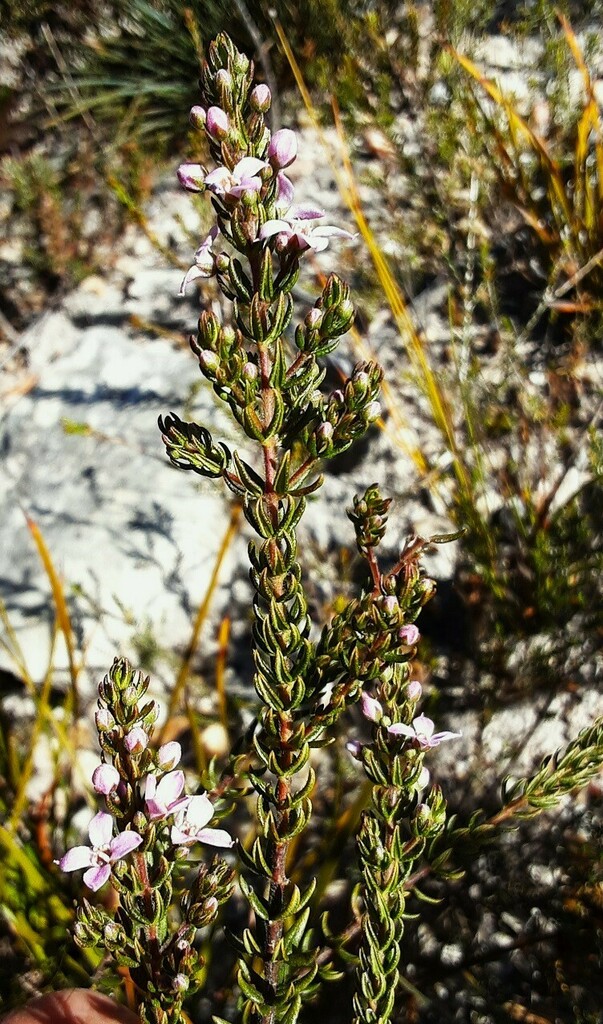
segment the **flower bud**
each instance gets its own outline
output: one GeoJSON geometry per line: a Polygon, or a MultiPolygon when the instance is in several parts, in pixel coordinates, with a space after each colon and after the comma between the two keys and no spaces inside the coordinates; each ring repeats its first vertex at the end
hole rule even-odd
{"type": "Polygon", "coordinates": [[[402,627],[399,631],[398,635],[403,644],[407,646],[415,646],[418,642],[420,635],[418,628],[413,624],[409,624],[402,627]]]}
{"type": "Polygon", "coordinates": [[[290,129],[283,128],[279,130],[273,135],[267,151],[267,157],[272,166],[278,170],[282,169],[290,165],[295,160],[297,153],[297,142],[295,133],[290,129]]]}
{"type": "Polygon", "coordinates": [[[218,901],[215,896],[211,896],[204,902],[204,910],[208,915],[211,914],[212,915],[216,913],[219,907],[218,901]]]}
{"type": "Polygon", "coordinates": [[[135,726],[124,738],[124,744],[129,753],[135,756],[143,752],[148,745],[149,739],[147,733],[139,726],[135,726]]]}
{"type": "Polygon", "coordinates": [[[259,113],[263,113],[267,112],[271,104],[271,92],[267,85],[263,84],[258,84],[252,91],[250,95],[250,104],[253,110],[259,113]]]}
{"type": "Polygon", "coordinates": [[[112,729],[115,725],[115,719],[108,709],[104,708],[100,708],[96,713],[95,718],[97,730],[100,732],[104,732],[112,729]]]}
{"type": "Polygon", "coordinates": [[[211,138],[217,141],[222,141],[227,137],[230,127],[228,115],[219,107],[213,106],[208,109],[206,119],[206,129],[211,138]]]}
{"type": "Polygon", "coordinates": [[[390,595],[384,598],[382,604],[383,611],[388,615],[394,615],[399,609],[399,602],[395,596],[390,595]]]}
{"type": "Polygon", "coordinates": [[[183,993],[187,991],[189,987],[189,979],[183,974],[179,972],[172,980],[172,991],[179,993],[183,993]]]}
{"type": "Polygon", "coordinates": [[[156,760],[158,767],[167,772],[173,769],[180,761],[182,754],[181,745],[175,741],[171,741],[161,746],[158,751],[156,760]]]}
{"type": "Polygon", "coordinates": [[[246,75],[249,69],[250,62],[246,55],[236,50],[232,64],[233,70],[240,75],[246,75]]]}
{"type": "Polygon", "coordinates": [[[220,361],[216,353],[210,350],[204,349],[199,352],[199,364],[202,369],[208,372],[212,373],[217,371],[220,365],[220,361]]]}
{"type": "Polygon", "coordinates": [[[380,405],[378,401],[372,401],[366,408],[365,413],[366,419],[369,423],[373,422],[379,418],[381,414],[381,409],[380,405]]]}
{"type": "Polygon", "coordinates": [[[308,329],[315,330],[320,329],[324,316],[323,312],[314,306],[307,314],[304,321],[305,325],[308,329]]]}
{"type": "Polygon", "coordinates": [[[323,422],[318,426],[316,433],[318,438],[323,441],[330,441],[333,435],[334,430],[333,425],[329,422],[323,422]]]}
{"type": "Polygon", "coordinates": [[[353,757],[357,760],[361,760],[361,753],[364,745],[357,740],[353,740],[346,743],[346,748],[351,755],[353,757]]]}
{"type": "Polygon", "coordinates": [[[103,763],[96,768],[92,776],[92,782],[94,790],[99,794],[108,795],[116,789],[120,781],[120,776],[118,771],[113,765],[103,763]]]}
{"type": "Polygon", "coordinates": [[[246,362],[242,369],[242,375],[245,380],[252,381],[257,379],[258,375],[258,369],[255,363],[250,362],[246,362]]]}
{"type": "Polygon", "coordinates": [[[361,699],[362,714],[371,722],[377,722],[383,717],[383,710],[379,701],[365,693],[363,693],[361,699]]]}
{"type": "Polygon", "coordinates": [[[233,82],[230,72],[224,68],[220,68],[216,75],[215,81],[218,86],[229,91],[232,88],[233,82]]]}
{"type": "Polygon", "coordinates": [[[413,680],[408,683],[406,688],[406,692],[409,699],[413,701],[417,700],[421,697],[422,693],[422,688],[421,683],[417,680],[413,680]]]}
{"type": "Polygon", "coordinates": [[[215,266],[216,270],[220,273],[227,273],[230,265],[230,258],[227,253],[221,251],[215,258],[215,266]]]}
{"type": "Polygon", "coordinates": [[[207,114],[205,108],[199,105],[195,105],[191,108],[189,117],[191,125],[197,129],[201,129],[205,126],[207,114]]]}
{"type": "Polygon", "coordinates": [[[186,190],[193,192],[200,192],[204,190],[204,185],[206,173],[204,168],[200,164],[184,163],[179,166],[177,172],[177,176],[180,183],[186,190]]]}

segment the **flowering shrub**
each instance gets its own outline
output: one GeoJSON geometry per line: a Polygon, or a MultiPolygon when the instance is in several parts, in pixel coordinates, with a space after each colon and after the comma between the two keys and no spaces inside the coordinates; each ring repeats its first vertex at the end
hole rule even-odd
{"type": "MultiPolygon", "coordinates": [[[[322,210],[295,204],[293,183],[283,171],[295,162],[298,141],[289,127],[271,134],[264,120],[272,98],[266,86],[253,84],[253,65],[224,35],[211,44],[201,75],[203,105],[193,107],[190,121],[206,134],[215,168],[186,162],[177,173],[186,190],[207,195],[217,218],[181,285],[213,276],[232,307],[232,321],[224,324],[214,312],[202,312],[192,347],[202,372],[257,449],[253,463],[214,438],[206,427],[169,415],[159,421],[167,453],[173,465],[222,481],[236,494],[255,537],[248,547],[254,598],[253,652],[257,711],[251,742],[232,759],[214,791],[188,794],[177,742],[153,748],[153,731],[160,709],[146,698],[148,681],[119,659],[101,684],[96,722],[103,758],[92,784],[107,806],[91,820],[89,846],[74,847],[57,862],[65,872],[87,867],[83,882],[94,892],[109,881],[120,897],[116,915],[83,900],[74,933],[81,945],[103,945],[130,973],[140,994],[140,1015],[145,1024],[180,1022],[184,997],[202,984],[203,964],[195,944],[197,929],[214,923],[233,889],[233,870],[220,856],[190,873],[189,854],[196,844],[235,850],[241,890],[249,906],[248,927],[232,938],[239,953],[238,980],[243,1021],[293,1024],[320,984],[336,977],[323,937],[309,925],[315,882],[299,886],[293,879],[292,855],[311,818],[315,781],[311,749],[330,743],[339,720],[357,701],[370,725],[369,740],[350,739],[348,751],[361,764],[372,789],[357,835],[359,883],[353,901],[359,936],[354,1024],[386,1024],[396,1013],[401,939],[418,859],[444,873],[449,856],[445,801],[439,788],[431,785],[425,758],[444,741],[462,740],[458,732],[436,731],[432,720],[416,710],[423,692],[409,670],[420,636],[415,622],[435,588],[419,563],[428,541],[413,536],[406,542],[394,567],[384,573],[377,553],[386,530],[389,502],[374,484],[355,500],[349,514],[370,584],[329,621],[315,641],[297,554],[297,530],[309,495],[322,486],[321,463],[345,451],[379,415],[380,368],[374,363],[359,363],[341,387],[328,393],[320,360],[335,348],[355,318],[347,284],[331,274],[312,309],[289,331],[294,315],[292,292],[307,253],[352,235],[340,228],[321,224],[322,210]],[[257,826],[252,844],[235,843],[230,832],[215,825],[240,796],[241,778],[255,793],[257,826]]],[[[551,794],[549,776],[533,787],[513,790],[513,809],[528,813],[551,794]]],[[[594,738],[589,733],[571,754],[570,764],[586,778],[595,771],[594,738]]]]}

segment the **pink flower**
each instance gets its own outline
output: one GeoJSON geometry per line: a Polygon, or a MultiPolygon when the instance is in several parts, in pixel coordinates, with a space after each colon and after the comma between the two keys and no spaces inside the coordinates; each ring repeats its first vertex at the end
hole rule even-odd
{"type": "Polygon", "coordinates": [[[260,229],[259,237],[264,240],[276,235],[276,248],[278,252],[287,249],[302,252],[310,248],[320,252],[328,247],[330,237],[344,237],[352,240],[355,236],[342,229],[327,225],[316,225],[315,222],[324,216],[324,211],[312,206],[303,204],[291,206],[281,218],[269,220],[260,229]]]}
{"type": "Polygon", "coordinates": [[[234,845],[234,841],[227,831],[220,829],[209,829],[205,827],[214,815],[214,807],[206,794],[189,797],[185,807],[177,812],[174,823],[171,829],[171,840],[174,845],[184,846],[199,842],[218,847],[229,848],[234,845]]]}
{"type": "Polygon", "coordinates": [[[297,153],[297,141],[295,133],[290,129],[285,128],[279,130],[273,135],[269,145],[267,153],[268,159],[273,167],[279,170],[290,165],[295,160],[297,153]]]}
{"type": "Polygon", "coordinates": [[[388,732],[393,735],[400,736],[414,740],[420,748],[425,750],[436,747],[442,742],[461,737],[460,733],[445,731],[437,733],[433,732],[435,728],[433,721],[422,713],[409,725],[398,723],[388,726],[388,732]]]}
{"type": "Polygon", "coordinates": [[[117,788],[120,781],[120,775],[116,768],[112,765],[103,763],[96,768],[92,776],[92,783],[95,790],[98,794],[107,795],[117,788]]]}
{"type": "Polygon", "coordinates": [[[150,775],[146,776],[144,793],[147,812],[152,820],[162,819],[173,813],[182,809],[186,806],[190,798],[181,796],[185,782],[184,773],[180,771],[172,771],[165,775],[157,782],[156,776],[150,775]]]}
{"type": "Polygon", "coordinates": [[[235,165],[231,172],[226,166],[219,166],[205,177],[204,184],[212,192],[220,197],[238,199],[246,192],[258,192],[262,186],[262,181],[257,173],[269,165],[255,157],[245,157],[235,165]]]}
{"type": "Polygon", "coordinates": [[[200,278],[211,278],[215,272],[215,257],[212,249],[213,243],[218,234],[218,227],[214,225],[207,237],[195,253],[194,260],[194,264],[190,267],[182,281],[179,291],[179,296],[184,296],[186,287],[190,282],[200,278]]]}
{"type": "Polygon", "coordinates": [[[67,851],[60,860],[55,861],[61,870],[68,872],[87,867],[83,880],[87,887],[96,892],[110,877],[112,864],[126,856],[141,844],[143,839],[137,832],[125,831],[113,838],[113,829],[114,821],[111,815],[99,811],[92,819],[89,826],[89,836],[92,847],[78,846],[67,851]]]}

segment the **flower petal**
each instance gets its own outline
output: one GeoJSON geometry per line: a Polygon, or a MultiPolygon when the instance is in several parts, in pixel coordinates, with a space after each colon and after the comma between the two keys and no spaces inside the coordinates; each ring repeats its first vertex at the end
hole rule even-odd
{"type": "Polygon", "coordinates": [[[234,845],[235,841],[226,830],[215,828],[217,829],[201,829],[195,836],[196,841],[213,846],[225,848],[230,848],[234,845]]]}
{"type": "Polygon", "coordinates": [[[113,817],[105,812],[98,812],[92,819],[89,826],[89,835],[92,846],[98,849],[107,849],[112,838],[113,828],[113,817]]]}
{"type": "Polygon", "coordinates": [[[196,841],[196,837],[190,835],[177,826],[173,825],[170,832],[171,843],[176,846],[183,846],[190,845],[196,841]]]}
{"type": "Polygon", "coordinates": [[[69,850],[56,862],[61,870],[65,872],[69,872],[97,864],[97,858],[93,851],[88,846],[78,846],[69,850]]]}
{"type": "Polygon", "coordinates": [[[317,219],[325,216],[325,211],[310,204],[299,204],[291,207],[288,211],[288,217],[292,220],[300,220],[317,219]]]}
{"type": "Polygon", "coordinates": [[[416,734],[413,727],[402,723],[396,723],[387,727],[387,731],[392,735],[397,736],[402,736],[416,739],[416,734]]]}
{"type": "Polygon", "coordinates": [[[109,847],[110,859],[112,863],[124,857],[135,849],[143,842],[143,838],[137,833],[133,831],[125,831],[114,838],[111,842],[109,847]]]}
{"type": "Polygon", "coordinates": [[[266,162],[254,157],[244,157],[236,164],[233,170],[233,175],[240,181],[245,178],[253,177],[261,170],[269,165],[266,162]]]}
{"type": "Polygon", "coordinates": [[[180,770],[176,770],[168,773],[161,779],[157,787],[156,795],[156,802],[164,805],[169,808],[178,800],[184,788],[185,782],[184,773],[180,770]]]}
{"type": "Polygon", "coordinates": [[[353,240],[356,236],[356,235],[338,227],[327,225],[320,225],[313,229],[313,233],[314,235],[326,238],[331,237],[344,237],[353,240]]]}
{"type": "Polygon", "coordinates": [[[430,740],[434,733],[435,727],[434,722],[429,718],[423,714],[414,719],[412,723],[418,738],[423,739],[430,740]]]}
{"type": "Polygon", "coordinates": [[[259,236],[262,240],[282,232],[287,234],[288,236],[292,234],[292,230],[290,224],[286,221],[278,219],[273,219],[265,222],[260,229],[259,236]]]}
{"type": "Polygon", "coordinates": [[[93,891],[96,891],[104,885],[109,878],[111,873],[111,868],[109,864],[104,864],[98,867],[93,867],[84,873],[83,878],[84,884],[93,891]]]}
{"type": "Polygon", "coordinates": [[[205,794],[190,796],[186,809],[186,821],[196,828],[203,828],[212,818],[214,814],[214,808],[210,800],[205,794]]]}
{"type": "Polygon", "coordinates": [[[276,204],[281,212],[288,210],[293,202],[294,194],[294,186],[290,179],[283,172],[279,172],[277,176],[277,185],[276,204]]]}

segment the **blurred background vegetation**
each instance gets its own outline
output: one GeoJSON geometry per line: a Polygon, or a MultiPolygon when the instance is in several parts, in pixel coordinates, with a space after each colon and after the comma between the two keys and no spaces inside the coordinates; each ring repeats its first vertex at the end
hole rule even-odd
{"type": "MultiPolygon", "coordinates": [[[[602,51],[600,2],[437,0],[430,4],[358,0],[227,2],[33,0],[13,3],[2,15],[4,69],[0,87],[0,234],[0,354],[5,364],[27,358],[18,341],[26,326],[87,275],[109,267],[114,244],[130,221],[145,229],[145,205],[155,182],[191,152],[187,112],[195,101],[200,52],[217,31],[226,30],[256,61],[286,124],[296,122],[300,77],[309,91],[308,110],[317,125],[333,124],[332,99],[351,158],[344,190],[372,258],[356,270],[356,293],[368,314],[388,304],[409,358],[409,377],[429,406],[440,440],[438,452],[417,449],[418,482],[464,533],[453,587],[425,611],[422,672],[431,679],[439,710],[511,705],[532,695],[601,686],[595,670],[600,641],[603,444],[600,431],[603,234],[602,51]],[[491,33],[513,42],[539,40],[529,97],[520,103],[482,73],[484,42],[491,33]],[[437,281],[445,281],[450,343],[436,360],[412,311],[412,298],[437,281]],[[357,155],[379,156],[383,170],[371,179],[388,213],[388,239],[362,219],[357,155]]],[[[561,818],[499,838],[487,854],[458,854],[466,879],[452,888],[435,879],[426,890],[443,902],[427,909],[423,931],[408,927],[405,1009],[408,1021],[511,1021],[596,1023],[603,1004],[603,887],[601,789],[592,788],[587,804],[566,807],[561,818]],[[476,903],[488,907],[506,937],[507,958],[493,963],[475,949],[476,903]],[[523,856],[543,867],[526,882],[523,856]],[[546,933],[536,927],[540,915],[553,923],[546,933]]],[[[33,679],[5,616],[3,643],[14,659],[16,675],[37,706],[36,736],[24,736],[3,712],[0,723],[0,994],[10,1006],[45,988],[86,983],[98,965],[65,937],[78,881],[57,875],[51,860],[65,844],[64,824],[91,796],[63,789],[58,783],[32,808],[25,797],[36,737],[47,732],[72,752],[77,745],[72,698],[58,708],[52,693],[52,658],[45,680],[33,679]]],[[[318,805],[323,820],[300,870],[324,860],[326,878],[345,887],[352,830],[363,800],[339,747],[329,753],[329,783],[318,805]]],[[[195,1007],[195,1021],[232,1010],[232,959],[207,939],[209,1000],[195,1007]]],[[[183,661],[176,687],[194,730],[213,724],[194,709],[204,685],[189,659],[183,661]]],[[[493,796],[472,779],[468,795],[446,794],[462,819],[480,807],[493,814],[493,796]]],[[[71,632],[58,581],[49,577],[60,632],[71,632]]],[[[222,695],[218,717],[234,733],[241,709],[222,695]]],[[[390,374],[384,425],[395,426],[400,400],[390,374]]],[[[327,995],[321,1008],[325,1020],[347,1019],[327,995]]],[[[333,884],[332,926],[343,924],[333,884]]],[[[107,975],[104,986],[121,992],[124,979],[107,975]]],[[[355,559],[341,555],[340,563],[352,579],[355,559]]],[[[206,769],[203,751],[195,748],[198,767],[206,769]]]]}

